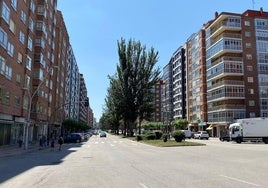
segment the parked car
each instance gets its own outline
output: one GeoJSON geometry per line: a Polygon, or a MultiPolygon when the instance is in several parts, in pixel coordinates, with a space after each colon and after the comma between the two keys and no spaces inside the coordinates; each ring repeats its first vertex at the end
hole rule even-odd
{"type": "Polygon", "coordinates": [[[106,137],[106,133],[104,131],[100,131],[100,137],[106,137]]]}
{"type": "Polygon", "coordinates": [[[208,135],[207,131],[198,131],[195,135],[194,133],[194,138],[197,139],[207,139],[208,141],[209,137],[209,133],[208,135]]]}
{"type": "Polygon", "coordinates": [[[230,135],[221,135],[219,138],[220,141],[224,142],[225,141],[229,142],[231,139],[230,140],[230,135]]]}
{"type": "Polygon", "coordinates": [[[82,133],[72,133],[70,134],[65,137],[64,138],[64,143],[79,143],[83,141],[84,139],[82,135],[80,134],[82,133]]]}

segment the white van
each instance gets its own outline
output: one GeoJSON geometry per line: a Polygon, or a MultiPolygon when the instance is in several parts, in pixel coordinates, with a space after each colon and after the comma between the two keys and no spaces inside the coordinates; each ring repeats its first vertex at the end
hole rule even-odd
{"type": "Polygon", "coordinates": [[[192,135],[191,131],[189,130],[184,130],[185,138],[187,138],[191,139],[192,135]]]}

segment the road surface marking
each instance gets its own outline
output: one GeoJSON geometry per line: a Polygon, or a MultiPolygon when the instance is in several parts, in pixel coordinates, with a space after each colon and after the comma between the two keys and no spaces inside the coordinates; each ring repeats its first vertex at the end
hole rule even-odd
{"type": "Polygon", "coordinates": [[[261,186],[260,185],[253,183],[249,182],[239,179],[227,176],[223,175],[219,175],[222,177],[223,177],[233,180],[247,184],[252,185],[257,187],[261,186]]]}
{"type": "Polygon", "coordinates": [[[148,188],[145,184],[141,183],[138,184],[143,188],[148,188]]]}

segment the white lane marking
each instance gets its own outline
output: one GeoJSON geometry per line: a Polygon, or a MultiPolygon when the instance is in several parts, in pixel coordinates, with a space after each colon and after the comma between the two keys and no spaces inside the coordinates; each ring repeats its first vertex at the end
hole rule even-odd
{"type": "Polygon", "coordinates": [[[95,142],[95,144],[98,144],[98,142],[95,142]]]}
{"type": "Polygon", "coordinates": [[[227,176],[223,175],[219,175],[222,177],[223,177],[233,180],[247,184],[252,185],[257,187],[261,186],[260,185],[253,183],[249,182],[239,179],[227,176]]]}
{"type": "Polygon", "coordinates": [[[113,148],[115,145],[111,144],[110,144],[113,148]]]}
{"type": "Polygon", "coordinates": [[[143,188],[148,188],[145,184],[141,183],[138,184],[143,188]]]}

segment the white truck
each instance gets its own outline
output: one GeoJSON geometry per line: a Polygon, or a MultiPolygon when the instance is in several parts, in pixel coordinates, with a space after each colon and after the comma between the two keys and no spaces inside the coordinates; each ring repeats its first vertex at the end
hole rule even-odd
{"type": "Polygon", "coordinates": [[[236,123],[230,124],[229,128],[230,138],[232,140],[237,142],[238,143],[249,141],[262,141],[266,144],[268,144],[268,118],[264,118],[261,117],[257,118],[252,118],[238,119],[236,123]]]}

